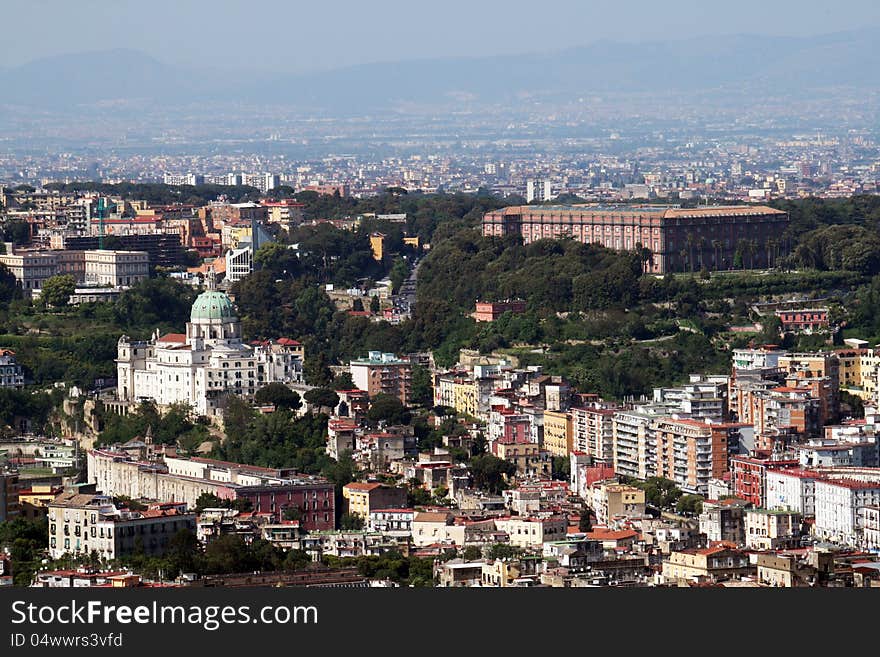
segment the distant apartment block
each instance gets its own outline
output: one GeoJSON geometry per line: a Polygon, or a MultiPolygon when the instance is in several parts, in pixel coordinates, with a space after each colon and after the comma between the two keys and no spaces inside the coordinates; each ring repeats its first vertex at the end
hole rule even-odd
{"type": "Polygon", "coordinates": [[[0,263],[6,265],[20,283],[25,292],[41,289],[45,280],[53,276],[71,274],[79,285],[116,287],[133,285],[149,277],[149,258],[147,253],[142,251],[97,250],[91,251],[63,250],[23,250],[16,252],[8,244],[6,252],[0,256],[0,263]]]}
{"type": "Polygon", "coordinates": [[[654,273],[696,271],[704,267],[711,270],[739,268],[764,268],[787,251],[787,246],[781,236],[790,221],[787,213],[765,206],[708,206],[689,209],[669,206],[643,205],[584,205],[514,206],[486,213],[482,222],[483,236],[520,235],[526,244],[541,239],[569,238],[585,243],[599,244],[613,250],[634,250],[640,247],[650,249],[651,258],[645,270],[654,273]]]}
{"type": "Polygon", "coordinates": [[[528,203],[549,201],[553,199],[551,180],[545,179],[528,179],[526,185],[526,199],[528,203]]]}
{"type": "Polygon", "coordinates": [[[337,195],[344,198],[348,196],[350,192],[348,184],[340,184],[331,183],[327,184],[305,185],[301,191],[312,191],[322,195],[327,195],[332,196],[337,195]]]}
{"type": "Polygon", "coordinates": [[[192,186],[204,184],[206,178],[202,175],[194,174],[190,173],[186,174],[175,174],[166,172],[163,177],[163,183],[167,185],[178,186],[188,185],[192,186]]]}
{"type": "Polygon", "coordinates": [[[412,365],[410,361],[397,358],[396,354],[371,351],[366,359],[350,360],[350,374],[355,385],[358,389],[367,391],[371,397],[381,393],[393,396],[406,405],[410,402],[411,390],[412,365]]]}

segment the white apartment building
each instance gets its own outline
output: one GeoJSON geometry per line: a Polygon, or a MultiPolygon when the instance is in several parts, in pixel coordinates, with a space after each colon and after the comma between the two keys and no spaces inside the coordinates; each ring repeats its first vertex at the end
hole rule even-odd
{"type": "Polygon", "coordinates": [[[656,415],[643,412],[631,411],[616,411],[612,417],[612,428],[614,452],[614,470],[616,474],[642,479],[656,474],[656,459],[652,456],[653,450],[650,444],[652,440],[651,424],[656,415]]]}
{"type": "Polygon", "coordinates": [[[867,506],[859,509],[859,524],[862,529],[862,541],[861,548],[871,550],[880,550],[880,506],[867,506]]]}
{"type": "Polygon", "coordinates": [[[820,538],[852,545],[860,545],[861,529],[859,522],[859,511],[862,507],[880,506],[880,477],[875,477],[873,481],[862,481],[854,479],[827,479],[815,481],[815,522],[814,531],[820,538]]]}
{"type": "Polygon", "coordinates": [[[542,547],[543,543],[562,540],[565,538],[567,530],[567,520],[563,517],[535,518],[523,517],[512,517],[508,518],[499,518],[495,520],[495,525],[498,530],[508,533],[509,541],[512,546],[525,548],[536,547],[542,547]]]}
{"type": "Polygon", "coordinates": [[[809,516],[815,516],[815,488],[816,480],[822,478],[820,474],[814,471],[798,469],[767,469],[766,474],[766,507],[770,509],[787,510],[809,516]]]}
{"type": "Polygon", "coordinates": [[[115,287],[132,286],[149,277],[149,256],[145,251],[91,250],[82,252],[84,257],[84,281],[85,286],[102,287],[115,287]]]}
{"type": "Polygon", "coordinates": [[[613,420],[614,410],[609,408],[573,407],[571,411],[573,431],[573,449],[600,460],[613,460],[614,450],[614,441],[613,420]]]}

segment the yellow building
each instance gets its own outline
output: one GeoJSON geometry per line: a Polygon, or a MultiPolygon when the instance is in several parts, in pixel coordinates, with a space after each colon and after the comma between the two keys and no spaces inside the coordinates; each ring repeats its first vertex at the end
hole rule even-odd
{"type": "Polygon", "coordinates": [[[404,244],[411,246],[418,249],[420,245],[420,241],[418,236],[411,236],[409,237],[404,237],[403,240],[404,244]]]}
{"type": "Polygon", "coordinates": [[[370,243],[374,260],[380,261],[384,258],[385,235],[381,233],[375,232],[370,235],[370,243]]]}
{"type": "Polygon", "coordinates": [[[365,521],[369,519],[371,511],[379,509],[393,509],[406,507],[407,501],[407,491],[402,488],[398,488],[377,483],[352,482],[343,487],[343,497],[347,503],[347,510],[349,514],[360,516],[365,521]]]}
{"type": "Polygon", "coordinates": [[[456,380],[453,385],[453,391],[454,407],[459,414],[465,414],[475,418],[478,413],[478,407],[479,397],[476,385],[473,381],[461,380],[456,380]]]}
{"type": "Polygon", "coordinates": [[[34,485],[29,488],[22,488],[19,492],[19,500],[21,516],[27,519],[32,520],[47,516],[48,512],[48,507],[60,492],[60,487],[56,487],[51,485],[34,485]]]}
{"type": "Polygon", "coordinates": [[[544,449],[553,456],[568,457],[573,449],[573,427],[571,414],[565,412],[545,410],[543,414],[544,438],[544,449]]]}

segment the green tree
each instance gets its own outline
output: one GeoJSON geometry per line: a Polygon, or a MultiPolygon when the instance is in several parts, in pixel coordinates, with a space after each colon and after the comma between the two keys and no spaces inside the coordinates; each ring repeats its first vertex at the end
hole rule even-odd
{"type": "Polygon", "coordinates": [[[406,425],[410,423],[412,415],[409,411],[397,398],[391,395],[381,393],[372,398],[367,417],[371,422],[385,421],[389,424],[402,424],[406,425]]]}
{"type": "Polygon", "coordinates": [[[257,404],[272,404],[278,409],[297,410],[302,407],[302,402],[298,393],[282,383],[275,382],[268,384],[257,390],[254,399],[257,404]]]}
{"type": "Polygon", "coordinates": [[[180,529],[169,541],[167,551],[165,555],[171,570],[177,573],[186,572],[197,572],[200,567],[199,560],[201,556],[201,546],[195,534],[187,529],[180,529]]]}
{"type": "Polygon", "coordinates": [[[205,492],[201,494],[196,501],[195,511],[200,514],[207,508],[231,508],[231,500],[220,498],[214,494],[205,492]]]}
{"type": "Polygon", "coordinates": [[[591,511],[588,509],[583,509],[580,514],[578,527],[580,532],[586,533],[592,531],[592,522],[591,511]]]}
{"type": "Polygon", "coordinates": [[[18,281],[15,276],[8,268],[5,264],[0,263],[0,303],[7,303],[15,299],[21,298],[22,294],[21,285],[18,281]]]}
{"type": "Polygon", "coordinates": [[[420,365],[416,365],[412,367],[411,390],[411,400],[412,404],[425,407],[430,406],[433,402],[433,385],[431,373],[428,369],[420,365]]]}
{"type": "Polygon", "coordinates": [[[552,458],[551,466],[552,478],[560,480],[567,481],[570,479],[570,458],[556,456],[552,458]]]}
{"type": "Polygon", "coordinates": [[[349,513],[345,513],[341,516],[340,523],[340,528],[344,530],[360,530],[363,528],[364,524],[363,518],[358,515],[349,513]]]}
{"type": "Polygon", "coordinates": [[[477,547],[472,545],[465,548],[462,554],[462,558],[466,561],[474,561],[478,560],[482,557],[482,553],[481,549],[477,547]]]}
{"type": "Polygon", "coordinates": [[[308,403],[321,409],[331,410],[337,406],[339,402],[339,396],[335,391],[329,388],[320,387],[311,389],[304,393],[304,398],[308,403]]]}
{"type": "Polygon", "coordinates": [[[697,495],[686,494],[681,496],[676,503],[676,512],[680,514],[695,515],[699,515],[702,511],[703,499],[701,496],[697,495]]]}
{"type": "Polygon", "coordinates": [[[335,376],[331,384],[331,388],[335,391],[340,390],[352,390],[356,388],[351,376],[350,372],[342,372],[335,376]]]}
{"type": "Polygon", "coordinates": [[[489,548],[489,558],[493,560],[514,558],[518,556],[522,553],[521,549],[508,544],[496,543],[489,548]]]}
{"type": "Polygon", "coordinates": [[[307,384],[320,387],[324,387],[330,385],[333,378],[328,364],[328,360],[326,356],[322,351],[306,359],[303,365],[303,375],[307,384]]]}
{"type": "Polygon", "coordinates": [[[70,274],[51,276],[43,282],[40,299],[42,303],[52,307],[60,307],[68,305],[70,296],[75,292],[76,286],[76,279],[70,274]]]}
{"type": "Polygon", "coordinates": [[[471,458],[469,463],[474,485],[477,489],[487,490],[492,493],[498,494],[507,487],[506,477],[510,477],[516,474],[516,466],[512,463],[489,454],[484,454],[471,458]]]}
{"type": "Polygon", "coordinates": [[[374,314],[379,313],[381,309],[381,305],[380,300],[378,296],[372,296],[370,302],[370,311],[374,314]]]}

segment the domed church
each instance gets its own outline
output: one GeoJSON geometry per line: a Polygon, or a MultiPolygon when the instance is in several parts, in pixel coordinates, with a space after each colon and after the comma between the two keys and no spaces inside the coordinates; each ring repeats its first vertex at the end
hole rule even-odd
{"type": "Polygon", "coordinates": [[[124,334],[118,342],[117,373],[117,394],[119,400],[134,403],[150,399],[161,407],[180,402],[190,404],[198,415],[216,416],[222,413],[224,398],[231,394],[250,399],[259,388],[273,382],[290,383],[302,381],[303,348],[298,342],[284,338],[250,344],[242,343],[240,322],[232,302],[226,294],[216,289],[213,275],[208,281],[207,290],[199,295],[193,304],[185,335],[173,333],[162,335],[155,331],[150,341],[134,341],[124,334]]]}

